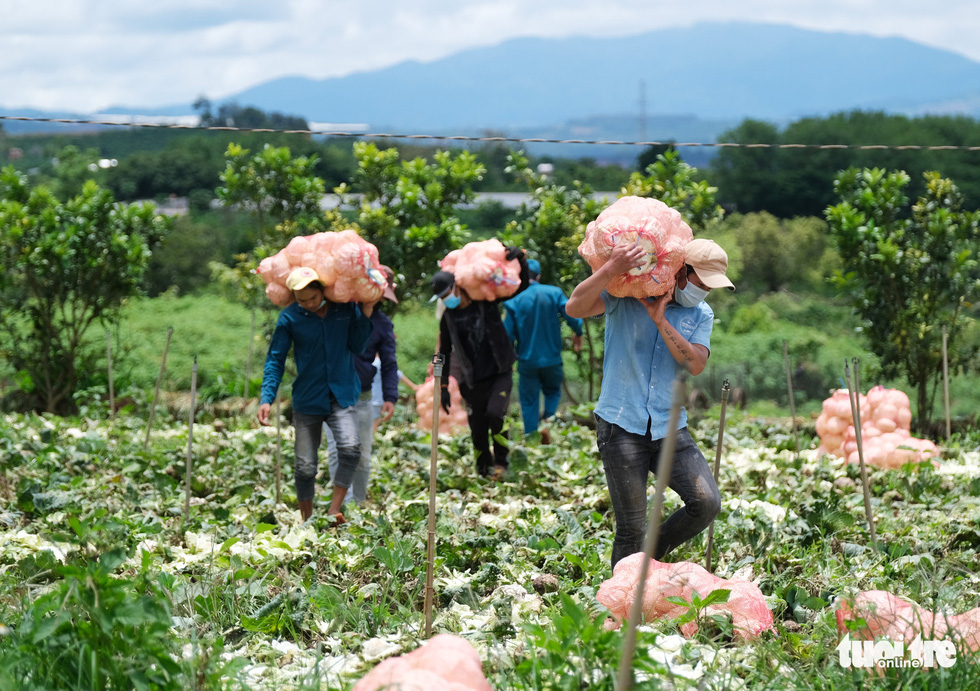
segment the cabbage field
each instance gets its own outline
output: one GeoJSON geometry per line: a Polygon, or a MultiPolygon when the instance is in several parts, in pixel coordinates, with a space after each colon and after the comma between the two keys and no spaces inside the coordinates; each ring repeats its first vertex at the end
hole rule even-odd
{"type": "MultiPolygon", "coordinates": [[[[258,428],[252,414],[219,418],[202,408],[193,427],[191,494],[185,521],[185,465],[188,449],[188,417],[159,412],[145,450],[146,416],[122,412],[111,420],[106,409],[95,404],[74,418],[4,415],[0,425],[0,688],[348,689],[384,658],[414,650],[423,642],[430,438],[415,428],[414,411],[404,404],[376,434],[373,479],[367,504],[345,511],[350,523],[337,528],[325,516],[326,480],[318,484],[317,511],[310,523],[300,524],[292,486],[292,429],[282,425],[282,501],[276,503],[277,428],[258,428]]],[[[980,688],[980,670],[973,655],[962,649],[951,667],[887,669],[880,674],[840,664],[835,610],[858,591],[881,589],[934,609],[958,615],[980,605],[980,438],[974,432],[943,443],[941,463],[869,470],[878,546],[870,545],[858,467],[818,454],[812,419],[803,423],[797,454],[789,418],[760,419],[729,410],[721,463],[722,510],[714,526],[714,573],[758,584],[774,616],[775,630],[749,642],[736,641],[724,618],[706,618],[693,638],[681,636],[678,621],[651,621],[640,627],[634,661],[636,688],[723,689],[980,688]]],[[[595,593],[611,572],[612,513],[592,430],[568,417],[555,424],[550,446],[514,443],[510,474],[497,484],[477,477],[467,435],[439,440],[434,632],[456,633],[477,648],[487,680],[496,689],[613,689],[625,630],[609,631],[595,593]]],[[[694,436],[712,462],[718,433],[718,408],[691,421],[694,436]]],[[[705,562],[704,534],[669,555],[671,561],[705,562]]],[[[668,491],[667,512],[679,506],[677,496],[668,491]]]]}

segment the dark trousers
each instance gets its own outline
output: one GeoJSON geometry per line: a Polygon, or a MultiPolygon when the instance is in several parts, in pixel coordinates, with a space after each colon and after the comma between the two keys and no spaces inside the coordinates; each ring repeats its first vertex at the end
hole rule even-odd
{"type": "MultiPolygon", "coordinates": [[[[651,440],[643,435],[628,432],[616,425],[597,417],[597,444],[602,460],[616,520],[616,529],[612,553],[613,568],[620,559],[642,550],[647,522],[647,484],[650,473],[655,475],[663,439],[651,440]]],[[[680,496],[685,505],[668,517],[661,526],[654,558],[660,560],[674,548],[692,538],[708,527],[720,510],[720,494],[708,464],[687,430],[683,428],[677,431],[673,465],[668,486],[680,496]]]]}
{"type": "Polygon", "coordinates": [[[488,475],[492,465],[507,467],[509,448],[507,444],[507,434],[503,429],[505,416],[509,406],[512,387],[512,371],[508,371],[476,382],[471,388],[460,382],[460,392],[467,405],[468,420],[475,452],[478,473],[484,476],[488,475]],[[491,454],[491,440],[493,445],[493,453],[491,454]]]}

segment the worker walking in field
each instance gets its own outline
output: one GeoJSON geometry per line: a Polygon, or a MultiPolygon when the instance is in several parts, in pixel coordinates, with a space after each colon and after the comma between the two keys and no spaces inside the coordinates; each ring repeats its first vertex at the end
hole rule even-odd
{"type": "MultiPolygon", "coordinates": [[[[597,443],[617,521],[612,551],[612,563],[642,550],[647,519],[647,481],[655,473],[671,410],[673,382],[681,368],[696,376],[704,370],[710,353],[713,312],[704,300],[713,288],[735,288],[726,275],[728,260],[725,251],[711,240],[696,239],[685,245],[685,264],[676,272],[674,289],[660,296],[646,298],[614,297],[605,290],[611,279],[644,264],[646,252],[642,246],[624,244],[615,246],[608,261],[575,288],[566,305],[567,314],[582,318],[605,314],[606,324],[602,390],[595,409],[597,443]]],[[[661,527],[654,559],[661,560],[668,552],[705,530],[720,510],[720,494],[711,470],[687,429],[686,411],[682,411],[678,424],[673,469],[668,484],[681,498],[685,505],[670,515],[661,527]]]]}
{"type": "MultiPolygon", "coordinates": [[[[559,287],[540,283],[541,267],[537,260],[529,259],[527,263],[530,281],[527,289],[504,303],[504,326],[511,341],[515,343],[518,362],[518,390],[525,435],[530,435],[538,431],[540,421],[550,419],[556,413],[561,396],[561,388],[564,377],[562,358],[562,342],[561,323],[563,319],[573,331],[572,344],[575,352],[580,352],[583,323],[581,319],[568,316],[565,310],[567,297],[559,287]],[[541,406],[542,392],[544,396],[544,410],[542,415],[541,406]]],[[[547,427],[541,427],[541,443],[550,444],[550,434],[547,427]]]]}
{"type": "MultiPolygon", "coordinates": [[[[434,299],[441,298],[446,308],[440,320],[438,352],[445,357],[445,372],[452,372],[453,362],[458,360],[460,392],[467,405],[467,413],[479,475],[495,480],[501,479],[507,470],[509,449],[504,424],[513,384],[513,364],[517,356],[503,325],[497,301],[475,299],[455,281],[454,273],[439,270],[430,280],[434,299]]],[[[506,257],[508,261],[518,258],[521,268],[518,294],[528,287],[528,271],[524,251],[516,247],[508,247],[506,257]]],[[[442,377],[441,406],[448,414],[451,403],[447,377],[442,377]]]]}
{"type": "Polygon", "coordinates": [[[324,422],[331,427],[338,451],[338,469],[333,478],[333,492],[328,513],[339,523],[345,522],[341,507],[360,460],[359,438],[355,406],[361,393],[361,382],[355,369],[354,360],[364,349],[372,330],[373,304],[337,303],[327,300],[317,272],[307,266],[292,270],[285,281],[296,301],[280,312],[265,362],[258,418],[260,425],[268,425],[271,405],[275,398],[284,372],[287,354],[292,348],[297,373],[292,389],[295,435],[295,478],[297,498],[302,518],[306,520],[312,515],[319,446],[324,422]]]}

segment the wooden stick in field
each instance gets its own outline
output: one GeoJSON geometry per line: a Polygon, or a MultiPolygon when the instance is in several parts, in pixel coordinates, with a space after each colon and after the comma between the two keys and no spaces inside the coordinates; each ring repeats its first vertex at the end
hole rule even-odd
{"type": "Polygon", "coordinates": [[[248,399],[249,395],[250,371],[252,359],[254,339],[256,314],[255,308],[253,306],[251,313],[251,324],[245,372],[245,376],[243,398],[248,399]]]}
{"type": "Polygon", "coordinates": [[[657,467],[654,505],[649,517],[644,543],[645,558],[642,563],[636,592],[630,614],[617,675],[616,691],[629,691],[633,685],[632,667],[636,644],[637,630],[642,615],[643,595],[650,562],[656,550],[659,534],[665,493],[672,470],[676,440],[677,426],[684,397],[684,383],[682,373],[675,380],[673,386],[672,405],[669,417],[667,434],[662,443],[657,467]]]}
{"type": "Polygon", "coordinates": [[[111,334],[109,330],[106,330],[107,363],[108,381],[108,386],[110,406],[110,419],[115,421],[114,383],[113,380],[111,346],[111,334]]]}
{"type": "Polygon", "coordinates": [[[184,508],[181,526],[181,533],[188,520],[190,508],[190,498],[192,487],[192,481],[193,463],[192,459],[193,443],[193,431],[195,415],[196,401],[196,383],[198,366],[197,361],[197,357],[195,354],[193,362],[191,384],[191,393],[188,434],[188,443],[185,467],[185,497],[184,508]]]}
{"type": "Polygon", "coordinates": [[[789,400],[789,405],[792,422],[792,427],[794,438],[794,448],[795,450],[794,457],[798,456],[800,450],[798,434],[798,430],[795,417],[795,408],[794,395],[792,383],[792,377],[787,342],[784,338],[783,345],[784,361],[787,381],[789,400]]]}
{"type": "Polygon", "coordinates": [[[149,413],[146,432],[143,445],[143,451],[147,449],[154,418],[155,412],[164,375],[166,368],[166,360],[170,342],[174,330],[172,326],[168,327],[167,336],[162,358],[161,365],[156,384],[154,395],[149,413]]]}
{"type": "Polygon", "coordinates": [[[434,574],[436,519],[437,461],[439,430],[439,412],[441,401],[441,383],[444,358],[440,352],[433,357],[433,411],[431,437],[429,500],[426,577],[424,607],[425,617],[425,638],[431,637],[432,631],[434,591],[434,574]]]}
{"type": "Polygon", "coordinates": [[[872,545],[877,545],[875,528],[870,499],[870,488],[866,465],[864,460],[859,405],[859,392],[855,392],[852,388],[850,370],[847,362],[845,359],[845,379],[848,391],[854,425],[864,496],[865,511],[872,545]]]}
{"type": "Polygon", "coordinates": [[[276,419],[277,449],[277,453],[275,471],[275,501],[277,507],[281,501],[281,487],[282,465],[282,445],[281,422],[281,400],[280,395],[277,391],[275,411],[276,419]]]}
{"type": "Polygon", "coordinates": [[[943,381],[944,399],[946,432],[947,441],[951,435],[951,423],[949,393],[949,378],[948,373],[947,328],[944,324],[942,330],[942,346],[943,368],[943,381]]]}
{"type": "MultiPolygon", "coordinates": [[[[713,470],[714,479],[717,486],[720,473],[720,464],[722,452],[725,424],[727,403],[730,391],[730,384],[727,378],[723,382],[721,394],[721,408],[720,412],[718,437],[716,447],[716,453],[715,462],[713,470]]],[[[713,518],[708,530],[706,557],[706,568],[710,573],[712,570],[712,557],[714,522],[713,518]]]]}

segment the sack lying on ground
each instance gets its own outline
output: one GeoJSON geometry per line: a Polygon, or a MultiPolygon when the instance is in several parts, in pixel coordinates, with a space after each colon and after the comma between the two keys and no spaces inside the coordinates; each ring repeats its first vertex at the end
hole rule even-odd
{"type": "Polygon", "coordinates": [[[458,636],[447,634],[438,634],[416,650],[400,656],[386,659],[373,669],[354,686],[353,691],[380,691],[384,689],[416,689],[428,691],[493,691],[483,673],[481,660],[477,652],[470,643],[458,636]]]}
{"type": "MultiPolygon", "coordinates": [[[[858,393],[857,398],[865,463],[879,467],[896,469],[909,462],[919,462],[939,456],[939,449],[933,441],[913,437],[910,432],[910,424],[912,417],[908,396],[900,390],[875,386],[865,396],[858,393]]],[[[860,463],[852,412],[847,390],[838,390],[823,402],[822,411],[816,422],[816,431],[822,442],[817,452],[845,459],[850,463],[860,463]]]]}
{"type": "MultiPolygon", "coordinates": [[[[705,613],[729,612],[732,618],[733,632],[737,638],[744,640],[756,637],[763,631],[773,629],[773,620],[762,593],[756,585],[747,581],[727,580],[715,576],[699,565],[690,562],[664,563],[651,559],[643,595],[643,614],[646,621],[663,618],[674,619],[689,611],[689,607],[669,602],[666,598],[678,596],[690,603],[694,592],[702,599],[707,598],[714,590],[730,590],[727,602],[708,606],[705,613]]],[[[616,629],[628,618],[636,595],[644,554],[638,552],[619,561],[615,566],[612,577],[601,584],[596,599],[608,609],[613,618],[605,624],[608,629],[616,629]]],[[[690,621],[680,626],[681,633],[687,637],[693,636],[698,630],[697,621],[690,621]]]]}

